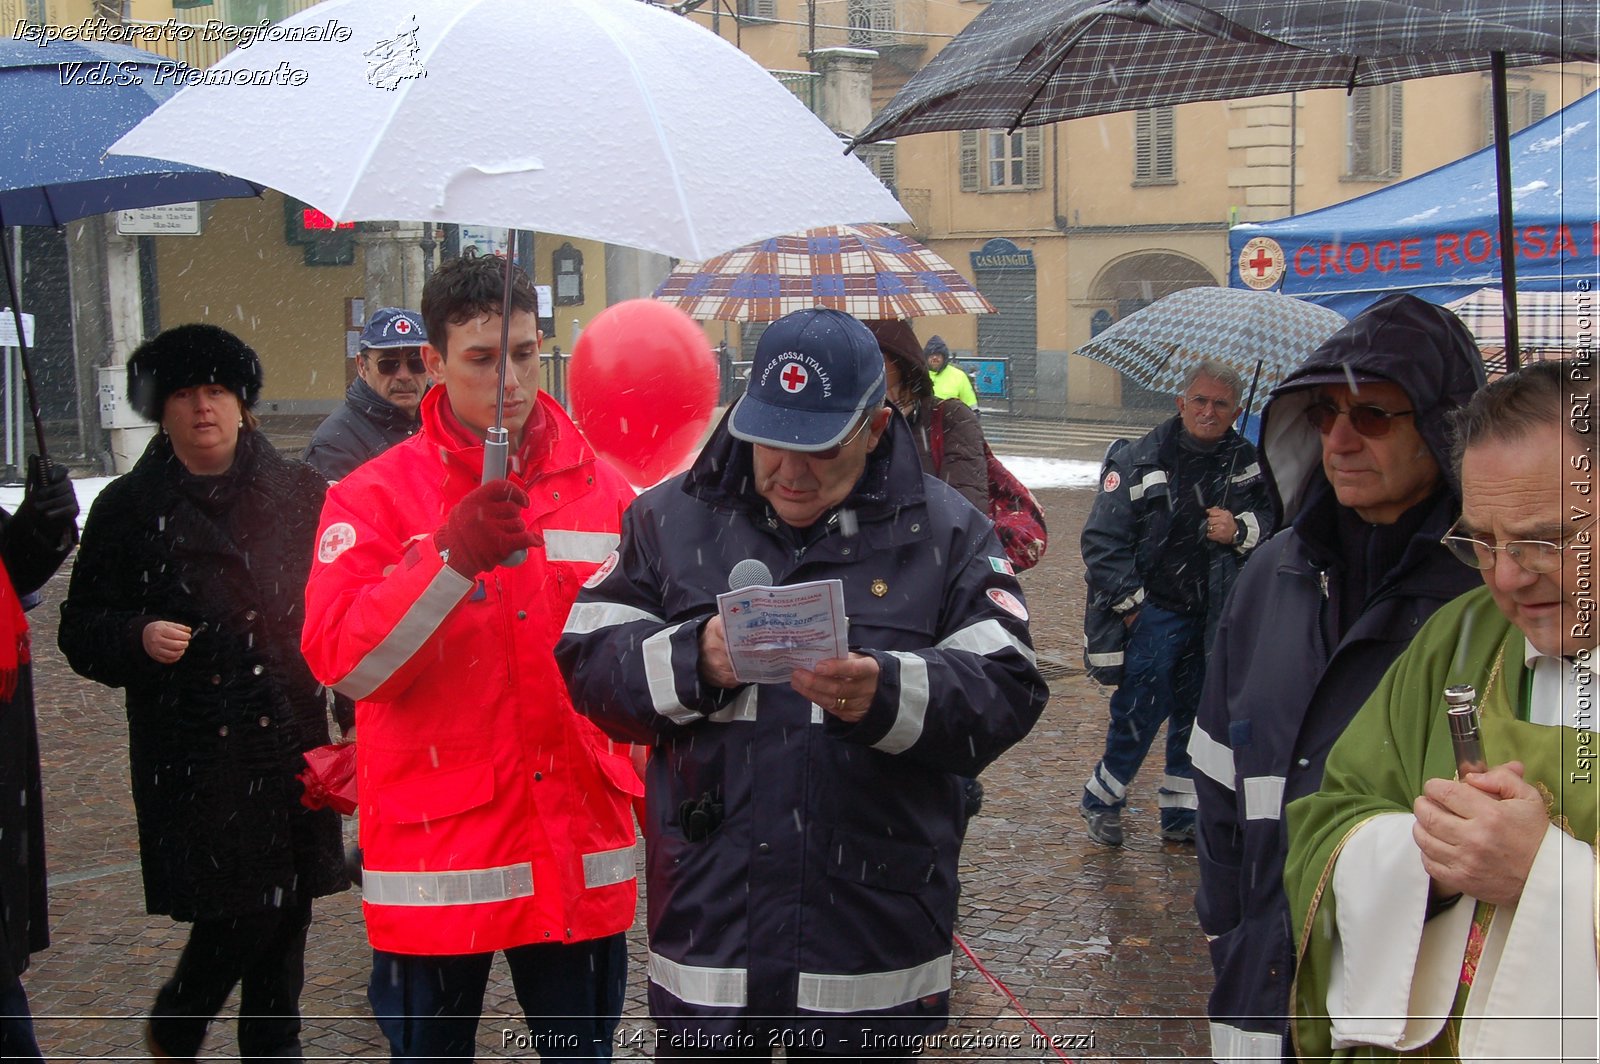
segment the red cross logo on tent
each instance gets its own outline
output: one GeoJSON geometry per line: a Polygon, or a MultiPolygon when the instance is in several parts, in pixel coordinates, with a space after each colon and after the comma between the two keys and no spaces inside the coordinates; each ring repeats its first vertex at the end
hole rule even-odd
{"type": "Polygon", "coordinates": [[[408,318],[398,317],[393,324],[393,328],[395,332],[403,336],[412,332],[414,327],[408,318]]]}
{"type": "Polygon", "coordinates": [[[809,380],[809,374],[803,366],[791,362],[781,373],[779,377],[780,383],[784,390],[790,393],[796,393],[804,389],[809,380]]]}
{"type": "Polygon", "coordinates": [[[1273,289],[1283,277],[1286,270],[1286,257],[1281,245],[1269,237],[1255,237],[1248,241],[1241,250],[1237,263],[1240,280],[1246,287],[1256,290],[1273,289]]]}

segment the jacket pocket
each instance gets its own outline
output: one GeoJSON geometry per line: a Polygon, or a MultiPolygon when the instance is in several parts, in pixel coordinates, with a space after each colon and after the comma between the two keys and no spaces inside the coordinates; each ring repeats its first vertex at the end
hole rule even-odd
{"type": "Polygon", "coordinates": [[[421,823],[450,817],[484,805],[492,800],[495,792],[492,761],[486,760],[390,783],[378,788],[376,810],[379,820],[397,824],[421,823]]]}
{"type": "Polygon", "coordinates": [[[935,875],[937,852],[934,847],[876,837],[840,829],[832,833],[828,855],[827,871],[829,876],[879,889],[910,894],[922,893],[935,875]]]}

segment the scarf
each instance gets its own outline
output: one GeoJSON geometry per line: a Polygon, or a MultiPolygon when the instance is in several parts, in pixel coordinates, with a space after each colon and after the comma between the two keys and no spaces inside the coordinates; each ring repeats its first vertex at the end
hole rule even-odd
{"type": "Polygon", "coordinates": [[[30,632],[20,601],[6,569],[0,561],[0,701],[10,702],[16,694],[21,665],[31,662],[30,632]]]}

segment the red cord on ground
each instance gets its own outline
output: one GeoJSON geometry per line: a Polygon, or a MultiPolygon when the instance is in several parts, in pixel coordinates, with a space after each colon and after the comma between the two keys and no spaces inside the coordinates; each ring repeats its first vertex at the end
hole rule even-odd
{"type": "Polygon", "coordinates": [[[990,972],[958,933],[953,936],[954,940],[985,979],[1005,996],[1019,1016],[1042,1037],[1044,1044],[1048,1045],[1058,1058],[1067,1064],[1074,1064],[1052,1040],[1048,1034],[1028,1013],[1014,994],[995,976],[990,972]]]}

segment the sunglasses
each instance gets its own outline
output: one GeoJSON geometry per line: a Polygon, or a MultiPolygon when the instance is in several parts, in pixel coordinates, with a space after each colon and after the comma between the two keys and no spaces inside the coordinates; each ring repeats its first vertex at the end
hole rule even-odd
{"type": "Polygon", "coordinates": [[[1414,415],[1414,410],[1388,411],[1378,406],[1369,404],[1356,404],[1344,409],[1326,400],[1314,402],[1306,408],[1304,415],[1308,423],[1324,435],[1330,434],[1339,415],[1344,414],[1349,417],[1352,428],[1363,437],[1374,438],[1386,436],[1390,432],[1394,418],[1414,415]]]}
{"type": "Polygon", "coordinates": [[[414,375],[420,376],[426,373],[425,361],[419,353],[402,359],[398,358],[373,358],[372,362],[380,375],[387,377],[398,373],[403,362],[407,369],[414,375]]]}

